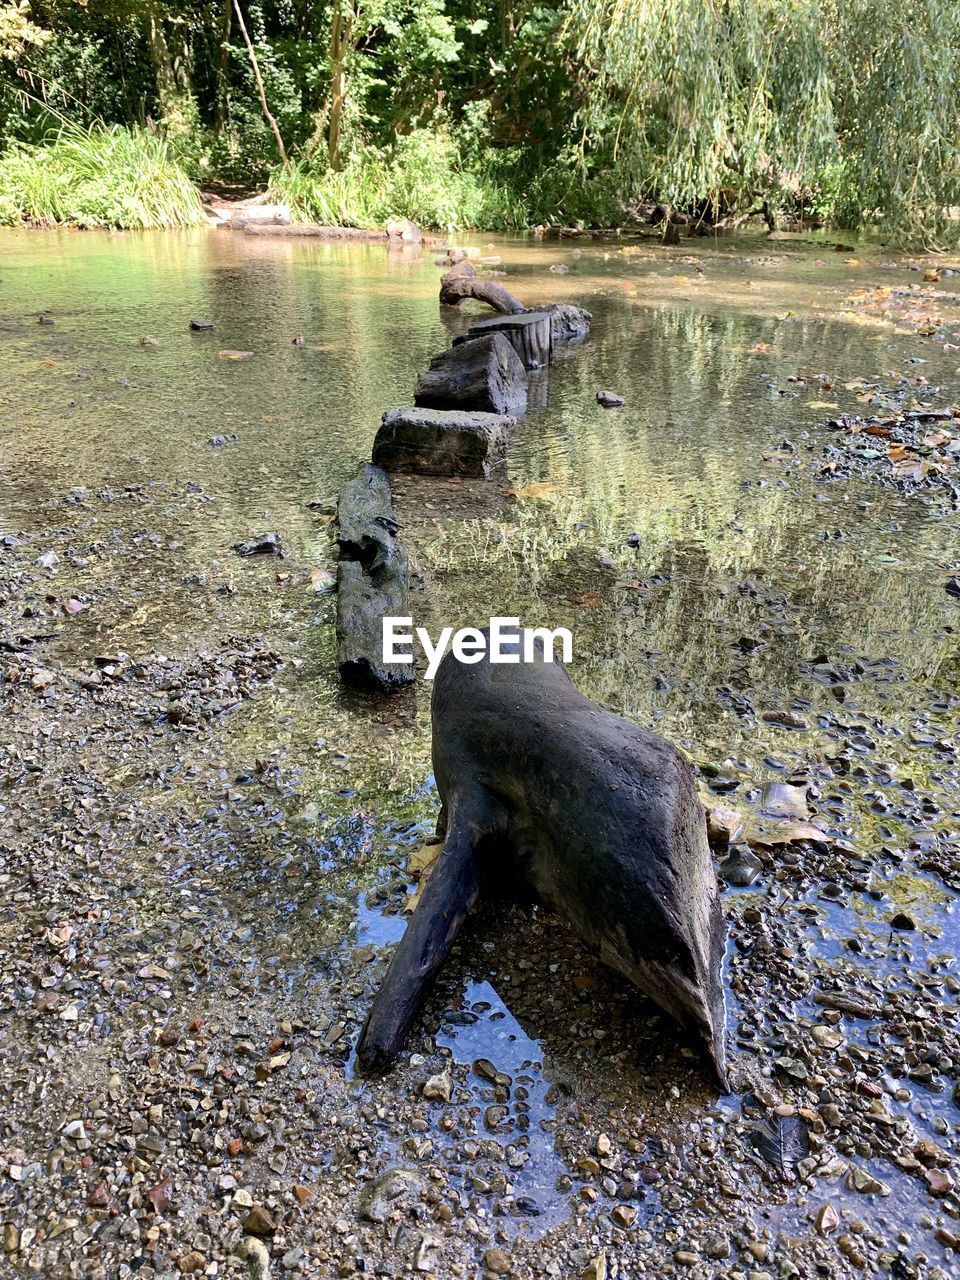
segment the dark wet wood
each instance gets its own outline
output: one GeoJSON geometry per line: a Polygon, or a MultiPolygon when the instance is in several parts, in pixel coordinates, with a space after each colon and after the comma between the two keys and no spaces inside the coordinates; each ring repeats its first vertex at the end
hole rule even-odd
{"type": "Polygon", "coordinates": [[[506,314],[520,313],[524,310],[523,304],[506,289],[495,281],[478,276],[476,268],[465,259],[458,262],[441,280],[439,300],[444,305],[456,306],[466,299],[472,298],[488,304],[497,311],[506,314]]]}
{"type": "Polygon", "coordinates": [[[396,555],[399,545],[396,538],[399,526],[394,513],[390,484],[386,473],[378,466],[364,463],[356,476],[343,486],[338,502],[336,534],[341,557],[360,561],[366,568],[381,567],[396,555]]]}
{"type": "Polygon", "coordinates": [[[428,370],[419,377],[415,393],[415,406],[442,409],[463,409],[522,417],[527,407],[527,375],[524,365],[507,339],[501,333],[493,333],[453,347],[432,359],[428,370]]]}
{"type": "Polygon", "coordinates": [[[388,692],[412,684],[415,674],[413,664],[387,663],[383,661],[382,620],[384,616],[406,616],[408,583],[406,554],[401,550],[392,560],[390,568],[371,575],[358,561],[341,561],[338,566],[337,593],[337,664],[342,677],[352,684],[388,692]]]}
{"type": "Polygon", "coordinates": [[[365,1071],[383,1070],[399,1053],[436,973],[487,876],[515,886],[566,918],[584,941],[696,1036],[721,1083],[726,1081],[723,990],[720,973],[725,931],[703,813],[690,766],[671,743],[597,705],[577,690],[560,663],[463,665],[448,655],[436,676],[432,704],[434,772],[443,806],[445,839],[440,858],[370,1010],[358,1047],[358,1061],[365,1071]]]}
{"type": "Polygon", "coordinates": [[[528,370],[546,367],[549,363],[552,346],[552,318],[550,312],[544,311],[528,311],[515,315],[494,316],[471,325],[468,335],[455,339],[455,345],[494,332],[501,332],[508,340],[528,370]]]}
{"type": "Polygon", "coordinates": [[[338,566],[337,622],[337,661],[342,677],[352,683],[388,691],[413,683],[413,665],[383,662],[382,625],[383,616],[406,616],[409,585],[408,557],[397,536],[399,526],[394,516],[389,481],[383,469],[364,463],[356,477],[343,486],[338,504],[337,538],[342,558],[338,566]]]}
{"type": "Polygon", "coordinates": [[[389,409],[384,415],[373,446],[373,461],[390,472],[414,472],[439,476],[460,476],[487,479],[500,467],[504,460],[509,433],[516,424],[515,417],[478,411],[447,410],[416,407],[389,409]]]}

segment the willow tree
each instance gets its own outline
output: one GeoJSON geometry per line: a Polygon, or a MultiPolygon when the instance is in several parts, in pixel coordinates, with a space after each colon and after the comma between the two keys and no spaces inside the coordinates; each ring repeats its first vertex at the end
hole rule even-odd
{"type": "Polygon", "coordinates": [[[847,225],[875,224],[902,241],[944,242],[956,227],[950,208],[960,202],[956,120],[960,114],[960,11],[954,0],[906,0],[894,7],[885,0],[572,0],[568,34],[592,80],[583,122],[584,148],[606,154],[616,166],[626,189],[679,207],[737,211],[764,199],[773,205],[813,205],[847,225]]]}

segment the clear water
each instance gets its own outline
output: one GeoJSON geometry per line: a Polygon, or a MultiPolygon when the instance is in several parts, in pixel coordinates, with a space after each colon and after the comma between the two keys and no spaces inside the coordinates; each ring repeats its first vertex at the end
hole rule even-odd
{"type": "MultiPolygon", "coordinates": [[[[759,241],[656,247],[479,239],[503,259],[507,285],[529,304],[566,298],[594,312],[591,341],[555,364],[510,453],[507,481],[488,485],[408,480],[396,486],[400,518],[423,589],[412,602],[417,622],[438,629],[509,615],[574,631],[573,676],[587,694],[674,737],[700,762],[735,761],[748,803],[766,779],[809,769],[861,732],[875,736],[867,776],[835,794],[826,786],[820,820],[867,851],[956,834],[955,764],[909,730],[933,719],[940,737],[954,732],[958,609],[942,585],[957,563],[957,516],[941,493],[904,497],[870,479],[838,481],[819,474],[832,408],[857,409],[852,380],[924,376],[948,404],[958,381],[953,282],[939,285],[940,338],[917,332],[911,294],[898,295],[892,322],[855,295],[878,284],[908,292],[920,279],[905,261],[854,260],[827,247],[777,250],[759,241]],[[939,814],[920,821],[898,815],[874,807],[879,756],[897,780],[911,774],[943,801],[939,814]],[[810,673],[809,660],[821,655],[856,670],[843,701],[810,673]],[[809,724],[802,733],[763,721],[762,713],[791,709],[809,724]],[[625,408],[605,412],[594,401],[600,387],[620,392],[625,408]]],[[[243,918],[248,890],[282,919],[283,932],[257,941],[291,997],[352,954],[392,943],[402,928],[381,868],[398,865],[434,820],[427,685],[387,702],[341,691],[334,668],[333,599],[313,591],[308,574],[334,561],[329,524],[306,505],[332,496],[368,455],[383,410],[410,401],[417,373],[470,319],[438,310],[434,253],[194,232],[164,236],[0,233],[0,533],[28,535],[42,552],[68,525],[86,563],[62,566],[56,590],[81,589],[99,602],[61,627],[50,652],[69,664],[120,650],[139,657],[200,651],[216,636],[259,636],[290,659],[274,683],[217,728],[216,750],[185,741],[182,777],[164,803],[190,805],[200,776],[232,777],[263,756],[281,771],[270,835],[216,833],[201,850],[216,895],[243,918]],[[320,878],[295,887],[274,873],[283,839],[310,850],[320,878]],[[269,529],[282,533],[285,561],[239,561],[233,541],[269,529]],[[193,317],[212,320],[214,332],[190,332],[193,317]]],[[[451,1007],[470,1010],[482,994],[505,1018],[446,1024],[441,1039],[459,1062],[506,1052],[500,1069],[525,1073],[535,1121],[547,1119],[545,1058],[583,1070],[583,1055],[564,1042],[565,1012],[524,999],[520,1024],[498,973],[517,961],[517,937],[492,958],[482,945],[498,932],[487,920],[452,980],[451,1007]]],[[[882,945],[869,898],[824,906],[818,954],[829,960],[838,937],[859,930],[876,964],[914,963],[882,945]]],[[[927,952],[953,945],[952,888],[937,881],[920,906],[927,952]]],[[[540,1130],[516,1189],[544,1201],[562,1163],[540,1130]]],[[[599,1073],[614,1093],[619,1070],[615,1045],[599,1073]]],[[[625,1008],[628,994],[613,983],[613,1003],[625,1008]]],[[[600,996],[586,1018],[604,1017],[600,996]]]]}

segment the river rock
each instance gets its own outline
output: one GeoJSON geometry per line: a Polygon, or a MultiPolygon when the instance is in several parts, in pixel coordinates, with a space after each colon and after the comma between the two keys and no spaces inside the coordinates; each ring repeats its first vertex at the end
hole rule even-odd
{"type": "Polygon", "coordinates": [[[246,1235],[261,1237],[272,1236],[276,1230],[276,1224],[270,1212],[263,1205],[255,1204],[243,1222],[243,1230],[246,1235]]]}
{"type": "Polygon", "coordinates": [[[704,1251],[706,1255],[710,1260],[717,1261],[723,1260],[731,1255],[732,1249],[730,1241],[728,1237],[724,1235],[719,1235],[708,1238],[704,1247],[704,1251]]]}
{"type": "Polygon", "coordinates": [[[428,1078],[423,1087],[423,1096],[430,1100],[446,1102],[450,1101],[452,1089],[452,1079],[449,1071],[444,1071],[428,1078]]]}
{"type": "Polygon", "coordinates": [[[732,848],[728,857],[719,867],[720,876],[729,884],[740,887],[746,887],[754,883],[763,872],[763,863],[746,845],[737,845],[732,848]]]}
{"type": "Polygon", "coordinates": [[[238,208],[231,216],[231,227],[235,230],[243,230],[249,225],[265,225],[286,226],[291,223],[291,209],[287,204],[252,204],[238,208]]]}
{"type": "Polygon", "coordinates": [[[388,1170],[364,1188],[359,1199],[358,1211],[360,1218],[377,1223],[384,1223],[395,1208],[408,1208],[419,1200],[423,1189],[423,1184],[416,1174],[400,1166],[388,1170]]]}
{"type": "Polygon", "coordinates": [[[818,1211],[815,1222],[817,1232],[821,1235],[826,1235],[836,1230],[840,1224],[840,1218],[833,1206],[825,1202],[818,1211]]]}
{"type": "Polygon", "coordinates": [[[848,1172],[847,1183],[848,1187],[861,1193],[871,1195],[875,1194],[885,1197],[890,1195],[890,1187],[865,1169],[855,1166],[848,1172]]]}
{"type": "Polygon", "coordinates": [[[572,344],[584,341],[589,335],[592,315],[589,311],[569,303],[551,303],[539,309],[550,315],[552,344],[556,345],[565,343],[572,344]]]}
{"type": "Polygon", "coordinates": [[[278,532],[269,532],[236,542],[233,549],[243,558],[260,555],[283,556],[283,551],[281,537],[278,532]]]}
{"type": "Polygon", "coordinates": [[[484,1255],[484,1264],[487,1270],[495,1275],[509,1275],[512,1270],[512,1263],[509,1255],[499,1248],[489,1248],[484,1255]]]}
{"type": "Polygon", "coordinates": [[[844,1043],[844,1035],[835,1028],[820,1023],[811,1028],[811,1037],[819,1047],[831,1050],[835,1049],[844,1043]]]}
{"type": "Polygon", "coordinates": [[[250,1280],[269,1280],[270,1274],[270,1254],[262,1241],[251,1236],[246,1236],[237,1247],[237,1255],[245,1259],[247,1264],[250,1280]]]}
{"type": "Polygon", "coordinates": [[[387,220],[385,231],[389,240],[407,243],[419,243],[422,239],[422,233],[419,227],[407,218],[398,218],[392,217],[387,220]]]}
{"type": "Polygon", "coordinates": [[[517,424],[514,417],[489,413],[421,408],[394,408],[385,413],[373,447],[373,462],[387,470],[449,476],[455,475],[487,478],[504,459],[509,432],[517,424]]]}
{"type": "Polygon", "coordinates": [[[419,377],[415,393],[415,406],[442,409],[474,410],[501,415],[521,416],[526,412],[528,378],[522,362],[507,339],[500,332],[491,334],[457,345],[433,358],[427,371],[419,377]]]}

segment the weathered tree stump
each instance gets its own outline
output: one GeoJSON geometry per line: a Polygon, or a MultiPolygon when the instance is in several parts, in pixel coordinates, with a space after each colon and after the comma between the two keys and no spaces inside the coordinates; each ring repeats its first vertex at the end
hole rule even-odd
{"type": "Polygon", "coordinates": [[[415,393],[415,404],[420,407],[471,410],[522,417],[527,407],[527,374],[522,362],[507,339],[501,333],[493,333],[453,347],[431,360],[430,367],[418,380],[415,393]]]}
{"type": "Polygon", "coordinates": [[[671,743],[597,705],[578,691],[560,663],[545,663],[540,646],[534,663],[465,665],[449,654],[437,673],[432,700],[433,766],[442,806],[438,829],[445,838],[442,851],[370,1011],[358,1045],[358,1060],[364,1071],[384,1070],[400,1051],[437,972],[486,880],[513,884],[567,919],[584,942],[696,1035],[722,1084],[726,1082],[724,998],[720,972],[725,930],[703,813],[690,766],[671,743]]]}
{"type": "Polygon", "coordinates": [[[344,680],[389,691],[414,682],[413,665],[382,661],[382,617],[406,615],[409,574],[407,554],[396,536],[399,528],[393,512],[389,480],[381,468],[365,463],[356,477],[343,486],[338,504],[337,538],[342,558],[338,566],[337,627],[337,663],[344,680]]]}
{"type": "Polygon", "coordinates": [[[503,462],[509,432],[516,424],[516,418],[489,413],[423,408],[395,408],[385,412],[373,446],[373,462],[390,471],[449,476],[487,477],[503,462]]]}
{"type": "Polygon", "coordinates": [[[524,310],[524,305],[505,288],[493,281],[479,277],[474,266],[464,258],[442,277],[440,287],[440,302],[444,305],[456,306],[465,299],[472,298],[486,303],[499,312],[506,314],[520,313],[524,310]]]}
{"type": "Polygon", "coordinates": [[[454,345],[494,332],[501,332],[509,341],[527,369],[538,369],[549,364],[552,342],[552,315],[545,311],[524,311],[519,314],[489,317],[472,325],[467,334],[454,339],[454,345]]]}

